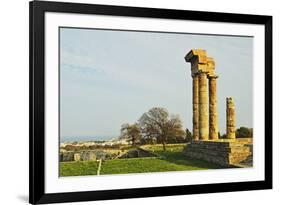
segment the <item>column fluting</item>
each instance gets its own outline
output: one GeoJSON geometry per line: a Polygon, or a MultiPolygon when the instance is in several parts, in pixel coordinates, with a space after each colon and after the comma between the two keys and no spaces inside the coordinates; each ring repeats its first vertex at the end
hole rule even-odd
{"type": "Polygon", "coordinates": [[[208,100],[207,77],[207,73],[203,72],[200,72],[199,75],[199,138],[202,140],[208,140],[209,138],[209,126],[208,107],[208,100]]]}
{"type": "Polygon", "coordinates": [[[217,95],[216,80],[218,76],[209,76],[209,115],[209,139],[213,140],[217,140],[218,138],[218,122],[217,103],[217,95]]]}

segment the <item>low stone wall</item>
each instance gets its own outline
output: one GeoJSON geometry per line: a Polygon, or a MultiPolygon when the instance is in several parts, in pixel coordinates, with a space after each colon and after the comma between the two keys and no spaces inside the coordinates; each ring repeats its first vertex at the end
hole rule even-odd
{"type": "Polygon", "coordinates": [[[98,149],[94,150],[76,151],[64,151],[60,153],[60,160],[61,162],[76,161],[89,161],[99,159],[103,159],[101,160],[108,159],[114,159],[119,157],[125,154],[128,151],[124,151],[116,149],[107,149],[105,150],[98,149]]]}
{"type": "Polygon", "coordinates": [[[183,152],[187,157],[204,160],[210,162],[218,164],[223,166],[228,167],[238,164],[243,161],[251,157],[252,153],[250,144],[252,144],[252,139],[245,139],[241,140],[239,139],[233,140],[227,140],[205,141],[194,141],[186,146],[183,152]]]}
{"type": "Polygon", "coordinates": [[[135,158],[150,157],[156,157],[157,155],[149,151],[145,150],[141,148],[134,148],[136,149],[132,149],[127,152],[121,156],[119,157],[122,158],[135,158]]]}
{"type": "Polygon", "coordinates": [[[92,151],[82,151],[80,152],[64,152],[60,153],[60,160],[61,162],[76,161],[87,161],[96,160],[96,156],[94,152],[92,151]]]}

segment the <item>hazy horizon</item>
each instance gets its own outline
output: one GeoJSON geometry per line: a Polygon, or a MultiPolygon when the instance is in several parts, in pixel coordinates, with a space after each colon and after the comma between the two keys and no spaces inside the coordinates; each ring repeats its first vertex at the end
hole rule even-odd
{"type": "Polygon", "coordinates": [[[61,136],[60,141],[60,143],[68,142],[72,142],[76,141],[80,142],[95,141],[106,141],[110,140],[114,138],[116,138],[119,136],[61,136]]]}
{"type": "Polygon", "coordinates": [[[184,57],[191,49],[198,48],[205,49],[208,56],[214,58],[216,65],[216,73],[220,76],[217,80],[218,109],[219,129],[221,134],[225,133],[226,97],[233,96],[235,104],[237,128],[241,126],[253,127],[252,99],[253,79],[253,37],[247,37],[203,35],[124,31],[60,28],[60,124],[61,136],[119,136],[122,123],[134,123],[146,112],[153,107],[165,107],[172,114],[179,114],[184,127],[192,131],[192,81],[190,64],[185,62],[184,57]]]}

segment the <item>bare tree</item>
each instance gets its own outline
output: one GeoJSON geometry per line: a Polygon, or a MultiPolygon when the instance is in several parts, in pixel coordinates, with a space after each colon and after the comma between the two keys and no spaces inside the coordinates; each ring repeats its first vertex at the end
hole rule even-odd
{"type": "Polygon", "coordinates": [[[132,124],[126,123],[121,126],[121,134],[120,138],[123,139],[127,139],[131,141],[133,146],[135,146],[138,141],[139,143],[139,141],[141,137],[141,133],[140,126],[136,123],[132,124]]]}
{"type": "Polygon", "coordinates": [[[192,133],[188,130],[190,129],[186,128],[186,140],[187,142],[191,142],[192,140],[192,133]]]}
{"type": "Polygon", "coordinates": [[[160,142],[163,146],[163,150],[166,151],[166,144],[169,138],[175,137],[182,136],[186,133],[184,131],[182,128],[182,123],[178,115],[173,115],[169,116],[167,109],[163,108],[156,107],[151,109],[147,112],[143,114],[139,120],[140,127],[143,134],[143,137],[150,138],[156,138],[158,142],[160,142]]]}

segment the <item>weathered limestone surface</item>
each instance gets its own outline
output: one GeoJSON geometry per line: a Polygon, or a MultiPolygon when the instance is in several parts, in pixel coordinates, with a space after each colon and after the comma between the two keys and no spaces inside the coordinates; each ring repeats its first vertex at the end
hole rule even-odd
{"type": "Polygon", "coordinates": [[[193,139],[195,140],[199,140],[199,76],[196,74],[194,74],[193,77],[193,139]]]}
{"type": "Polygon", "coordinates": [[[206,51],[201,49],[192,49],[185,57],[186,61],[191,63],[191,68],[193,80],[193,140],[207,140],[211,139],[215,140],[218,139],[217,107],[216,82],[215,67],[215,63],[213,58],[208,57],[206,51]],[[209,86],[209,95],[208,92],[208,84],[209,86]],[[207,83],[209,78],[209,84],[207,83]]]}
{"type": "Polygon", "coordinates": [[[230,97],[228,98],[226,98],[226,135],[228,139],[235,139],[236,137],[236,133],[235,135],[236,129],[236,123],[235,108],[233,99],[230,97]]]}
{"type": "Polygon", "coordinates": [[[207,57],[207,71],[209,76],[215,76],[215,62],[213,58],[209,57],[207,57]]]}
{"type": "Polygon", "coordinates": [[[193,79],[193,141],[185,147],[184,153],[186,156],[203,160],[210,162],[219,164],[226,167],[239,164],[239,166],[252,166],[252,139],[236,139],[235,132],[236,132],[235,121],[235,106],[232,98],[226,98],[226,131],[227,139],[219,139],[218,132],[217,92],[216,81],[218,76],[215,73],[215,62],[213,58],[208,57],[206,51],[201,49],[192,49],[185,57],[186,62],[191,62],[191,71],[193,79]]]}
{"type": "MultiPolygon", "coordinates": [[[[251,139],[243,141],[237,140],[232,140],[202,141],[195,141],[185,147],[183,153],[188,157],[202,160],[218,164],[225,167],[230,167],[235,166],[248,159],[252,157],[252,153],[249,144],[253,143],[249,140],[251,139]]],[[[248,166],[252,166],[252,164],[248,164],[248,166]]]]}
{"type": "Polygon", "coordinates": [[[218,138],[218,121],[217,104],[217,99],[216,82],[217,76],[209,76],[209,139],[213,140],[217,140],[218,138]]]}
{"type": "Polygon", "coordinates": [[[81,157],[82,162],[83,161],[87,161],[96,160],[96,154],[94,152],[90,151],[85,151],[80,153],[81,157]]]}
{"type": "Polygon", "coordinates": [[[199,138],[202,140],[208,140],[209,136],[209,127],[208,108],[208,98],[207,79],[207,73],[201,72],[199,74],[199,138]]]}
{"type": "Polygon", "coordinates": [[[96,160],[96,155],[94,151],[83,151],[79,152],[67,151],[68,152],[64,152],[60,153],[60,160],[61,162],[76,161],[87,161],[96,160]]]}
{"type": "Polygon", "coordinates": [[[192,75],[195,74],[197,74],[199,70],[200,71],[207,72],[207,60],[206,51],[201,49],[192,49],[185,57],[186,62],[190,62],[191,63],[191,67],[192,75]]]}
{"type": "Polygon", "coordinates": [[[80,161],[81,159],[81,157],[79,153],[74,153],[74,161],[80,161]]]}

